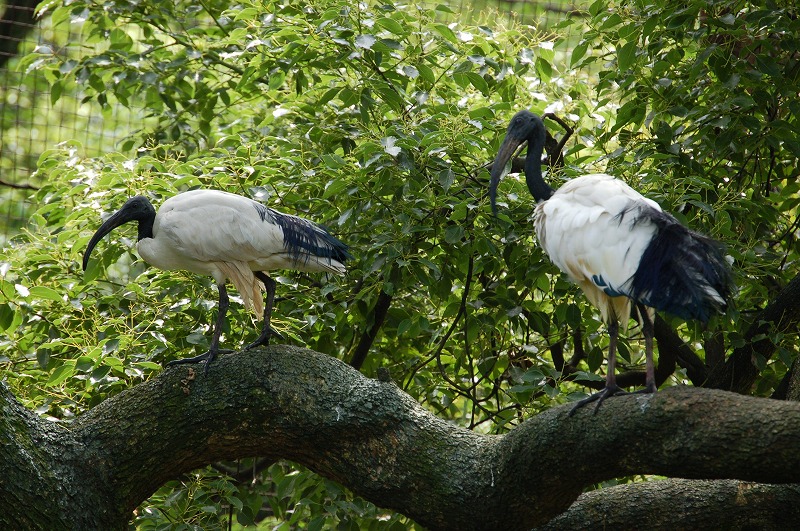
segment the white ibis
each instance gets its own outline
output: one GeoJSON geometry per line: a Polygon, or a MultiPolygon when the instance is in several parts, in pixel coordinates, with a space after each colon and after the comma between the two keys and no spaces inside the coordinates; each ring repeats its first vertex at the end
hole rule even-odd
{"type": "Polygon", "coordinates": [[[327,272],[341,274],[345,272],[344,262],[351,257],[346,245],[331,235],[322,227],[306,219],[281,213],[249,198],[217,190],[193,190],[171,197],[162,204],[157,214],[150,202],[143,195],[130,198],[119,211],[108,218],[91,238],[83,258],[83,269],[87,268],[90,254],[100,239],[117,227],[131,221],[138,222],[138,254],[149,264],[163,270],[186,270],[199,274],[211,275],[216,282],[219,292],[218,312],[208,352],[195,357],[175,360],[168,364],[195,363],[205,360],[205,371],[220,351],[219,341],[229,301],[225,283],[229,278],[240,294],[246,307],[264,316],[263,329],[258,339],[246,348],[267,344],[272,335],[279,335],[269,326],[277,283],[265,273],[277,269],[291,269],[309,272],[327,272]],[[262,283],[267,293],[265,306],[261,295],[262,283]]]}
{"type": "Polygon", "coordinates": [[[493,210],[496,214],[496,191],[506,163],[523,143],[527,142],[528,148],[524,169],[527,185],[537,203],[534,213],[534,227],[539,243],[552,261],[578,285],[592,304],[599,309],[610,335],[605,389],[578,402],[569,414],[590,402],[597,401],[595,412],[607,397],[625,393],[617,386],[615,376],[616,345],[620,321],[626,324],[634,306],[639,315],[645,340],[646,380],[645,392],[656,392],[652,347],[654,310],[664,311],[684,319],[706,322],[714,312],[724,311],[732,290],[732,273],[718,243],[688,229],[653,201],[644,197],[622,181],[606,174],[592,174],[573,178],[555,192],[542,178],[541,163],[546,134],[542,118],[524,109],[512,118],[491,170],[490,196],[493,210]]]}

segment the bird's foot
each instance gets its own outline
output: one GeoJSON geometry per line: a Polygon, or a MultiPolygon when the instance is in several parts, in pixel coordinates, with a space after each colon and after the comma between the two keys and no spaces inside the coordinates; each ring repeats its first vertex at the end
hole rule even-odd
{"type": "Polygon", "coordinates": [[[642,394],[649,393],[651,394],[656,392],[657,391],[657,387],[655,383],[651,382],[652,383],[646,384],[645,388],[632,392],[632,394],[642,394]]]}
{"type": "Polygon", "coordinates": [[[269,341],[273,336],[280,340],[284,339],[282,335],[271,327],[268,327],[268,329],[262,332],[258,339],[245,347],[245,350],[249,350],[256,347],[260,346],[264,346],[268,345],[269,341]]]}
{"type": "Polygon", "coordinates": [[[170,361],[167,365],[169,366],[185,364],[205,362],[204,374],[207,374],[210,363],[216,358],[218,354],[234,352],[229,349],[210,349],[209,351],[197,356],[189,358],[184,358],[170,361]]]}
{"type": "Polygon", "coordinates": [[[596,414],[604,400],[612,396],[616,395],[629,394],[617,386],[614,385],[605,387],[604,389],[588,397],[577,402],[574,407],[570,411],[568,416],[573,416],[577,410],[590,403],[597,401],[593,414],[596,414]]]}

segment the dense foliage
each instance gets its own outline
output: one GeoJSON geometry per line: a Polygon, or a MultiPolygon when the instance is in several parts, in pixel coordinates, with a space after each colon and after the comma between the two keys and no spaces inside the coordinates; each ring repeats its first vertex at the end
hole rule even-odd
{"type": "MultiPolygon", "coordinates": [[[[533,239],[529,218],[533,202],[523,184],[508,177],[501,186],[502,214],[493,218],[486,202],[487,166],[514,110],[554,111],[577,128],[567,144],[566,165],[548,177],[555,182],[589,170],[608,169],[636,186],[689,225],[726,243],[738,276],[737,308],[712,324],[711,332],[670,320],[701,359],[713,330],[722,330],[725,348],[735,348],[747,323],[797,272],[798,52],[800,33],[794,6],[759,9],[744,3],[628,2],[623,9],[598,0],[584,18],[567,21],[560,30],[587,24],[570,54],[558,32],[545,36],[529,26],[463,25],[444,7],[317,0],[299,3],[252,0],[232,6],[226,2],[70,2],[45,8],[54,25],[81,22],[84,36],[95,48],[76,58],[40,53],[28,54],[20,68],[38,67],[49,79],[54,96],[76,92],[103,105],[146,109],[148,116],[116,153],[90,158],[74,143],[43,153],[37,168],[42,184],[28,231],[7,248],[0,281],[0,327],[4,332],[1,362],[14,393],[42,413],[64,421],[157,371],[164,362],[205,350],[216,296],[211,279],[149,269],[133,255],[134,229],[101,242],[85,274],[79,269],[82,252],[101,219],[134,194],[148,194],[156,204],[179,191],[196,187],[217,188],[252,196],[280,210],[317,220],[350,245],[355,259],[344,280],[280,271],[274,323],[288,340],[353,363],[369,376],[385,366],[401,387],[438,414],[476,430],[495,433],[511,429],[519,419],[585,393],[579,382],[598,381],[607,339],[597,314],[545,258],[533,239]]],[[[229,508],[241,524],[252,523],[270,515],[285,528],[304,524],[311,528],[407,525],[400,516],[386,514],[303,469],[257,461],[228,463],[169,484],[138,511],[136,524],[145,529],[176,521],[208,527],[227,521],[229,508]]],[[[796,337],[772,337],[780,347],[776,358],[758,360],[763,372],[756,392],[769,395],[797,356],[796,337]]],[[[238,347],[258,334],[243,308],[233,303],[222,346],[238,347]]],[[[621,348],[623,370],[642,366],[636,333],[621,348]]],[[[688,382],[680,368],[667,385],[688,382]]]]}
{"type": "MultiPolygon", "coordinates": [[[[615,95],[620,105],[612,122],[592,139],[608,153],[609,166],[618,172],[636,175],[655,198],[685,220],[726,243],[738,275],[738,315],[727,327],[726,348],[735,348],[743,342],[740,333],[798,272],[799,203],[798,160],[800,156],[800,100],[796,89],[800,75],[800,24],[796,5],[772,1],[763,6],[742,2],[647,3],[638,1],[619,12],[607,10],[604,2],[596,2],[590,9],[589,29],[571,57],[571,66],[582,69],[610,60],[614,68],[603,68],[598,77],[597,94],[609,98],[615,95]],[[589,54],[592,43],[605,43],[589,54]]],[[[770,338],[777,346],[778,364],[757,355],[754,361],[761,371],[756,393],[771,395],[798,352],[794,340],[778,334],[770,338]]]]}

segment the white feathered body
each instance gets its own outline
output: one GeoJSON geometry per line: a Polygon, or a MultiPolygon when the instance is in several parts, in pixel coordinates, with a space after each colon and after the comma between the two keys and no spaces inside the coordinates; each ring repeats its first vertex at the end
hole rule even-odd
{"type": "Polygon", "coordinates": [[[540,244],[553,262],[582,288],[590,302],[599,309],[605,322],[620,321],[626,326],[634,303],[645,305],[652,320],[655,309],[684,318],[706,322],[712,314],[725,309],[732,285],[729,265],[716,242],[685,227],[655,202],[646,198],[622,181],[607,174],[590,174],[570,180],[545,201],[539,202],[534,213],[534,227],[540,244]]]}
{"type": "Polygon", "coordinates": [[[220,286],[229,278],[242,297],[244,305],[260,315],[263,311],[262,284],[252,272],[282,269],[343,274],[346,266],[336,258],[347,254],[345,249],[321,227],[305,219],[280,213],[246,197],[215,190],[195,190],[179,194],[165,201],[159,209],[153,225],[153,237],[140,240],[137,247],[140,256],[151,265],[164,270],[186,270],[199,274],[211,275],[220,286]]]}
{"type": "Polygon", "coordinates": [[[600,310],[603,319],[606,323],[616,320],[626,324],[631,312],[630,283],[639,266],[641,257],[656,234],[657,226],[637,217],[635,210],[642,206],[661,212],[660,205],[646,198],[622,181],[606,174],[589,174],[571,180],[559,188],[549,199],[538,204],[534,213],[534,225],[538,241],[553,263],[569,276],[582,290],[591,303],[600,310]]]}

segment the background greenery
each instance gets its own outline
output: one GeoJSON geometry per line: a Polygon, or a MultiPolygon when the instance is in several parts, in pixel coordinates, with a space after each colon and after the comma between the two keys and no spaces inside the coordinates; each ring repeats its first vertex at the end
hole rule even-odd
{"type": "MultiPolygon", "coordinates": [[[[217,297],[211,279],[147,268],[133,253],[134,232],[122,230],[100,244],[86,273],[80,270],[81,255],[102,218],[134,194],[147,194],[156,204],[179,191],[196,187],[217,188],[255,197],[276,208],[321,222],[351,246],[355,259],[344,279],[280,272],[274,323],[288,340],[354,363],[368,376],[384,366],[402,388],[439,415],[475,430],[500,434],[540,410],[586,395],[582,383],[600,380],[607,337],[597,314],[543,255],[531,235],[532,200],[523,182],[508,176],[501,185],[502,215],[492,218],[486,196],[489,163],[515,110],[554,111],[576,128],[566,146],[566,165],[548,178],[556,184],[581,173],[605,169],[626,180],[691,226],[726,243],[739,285],[735,307],[706,329],[669,320],[700,358],[717,330],[727,350],[742,344],[742,329],[797,274],[800,32],[796,6],[787,2],[758,7],[745,2],[595,2],[582,13],[547,28],[521,24],[491,11],[462,20],[449,7],[324,0],[288,3],[257,2],[74,2],[47,5],[46,27],[79,26],[84,44],[76,54],[41,46],[23,55],[15,67],[23,84],[34,78],[48,86],[53,110],[71,100],[99,105],[104,114],[76,124],[87,131],[121,115],[136,127],[112,152],[96,153],[79,140],[43,147],[31,178],[39,190],[18,192],[4,207],[13,210],[25,194],[33,208],[22,233],[6,245],[0,271],[0,362],[7,382],[22,401],[60,423],[161,370],[163,362],[205,351],[217,297]]],[[[214,466],[166,485],[136,512],[135,526],[145,529],[259,524],[265,528],[406,528],[413,523],[354,497],[337,485],[289,463],[253,460],[214,466]]],[[[798,355],[797,336],[772,335],[780,350],[774,358],[757,360],[762,372],[753,393],[770,396],[798,355]]],[[[255,339],[258,329],[240,305],[232,304],[223,343],[233,348],[255,339]]],[[[621,346],[622,370],[642,368],[643,356],[635,333],[621,346]]],[[[665,385],[691,383],[682,368],[665,385]]]]}

